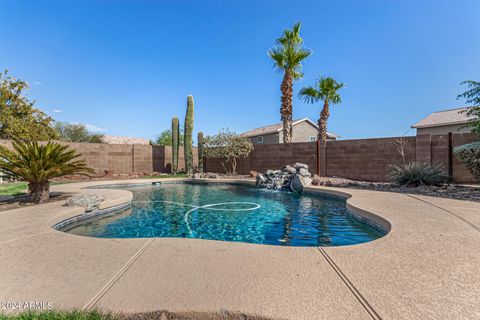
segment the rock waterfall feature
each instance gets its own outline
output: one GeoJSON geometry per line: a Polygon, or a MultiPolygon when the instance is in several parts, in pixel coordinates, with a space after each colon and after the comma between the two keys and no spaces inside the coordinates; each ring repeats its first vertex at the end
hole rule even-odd
{"type": "Polygon", "coordinates": [[[293,165],[286,165],[280,170],[268,170],[262,174],[263,173],[257,173],[256,178],[256,187],[261,188],[275,190],[288,190],[297,193],[301,193],[305,187],[312,183],[311,174],[308,170],[308,165],[301,163],[296,163],[293,165]]]}

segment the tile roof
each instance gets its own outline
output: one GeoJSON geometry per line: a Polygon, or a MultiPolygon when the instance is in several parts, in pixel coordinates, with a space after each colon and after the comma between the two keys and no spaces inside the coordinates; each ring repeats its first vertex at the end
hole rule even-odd
{"type": "Polygon", "coordinates": [[[467,110],[470,107],[463,107],[461,108],[451,109],[442,111],[434,112],[419,121],[410,127],[415,128],[434,127],[438,126],[457,124],[463,124],[469,122],[472,118],[466,115],[463,111],[467,110]]]}
{"type": "MultiPolygon", "coordinates": [[[[251,137],[268,134],[274,133],[282,131],[283,125],[282,123],[276,123],[278,124],[269,125],[251,130],[243,133],[241,135],[245,137],[251,137]]],[[[306,121],[310,123],[314,126],[318,128],[318,125],[314,122],[308,118],[304,118],[302,119],[298,119],[293,121],[293,125],[306,121]]],[[[333,133],[328,132],[327,135],[331,138],[338,138],[341,137],[333,133]]]]}

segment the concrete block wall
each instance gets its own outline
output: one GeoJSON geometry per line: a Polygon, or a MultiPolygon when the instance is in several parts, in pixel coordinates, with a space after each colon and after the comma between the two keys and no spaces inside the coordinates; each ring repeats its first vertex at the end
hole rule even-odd
{"type": "MultiPolygon", "coordinates": [[[[476,182],[474,178],[462,164],[458,160],[454,155],[453,157],[452,166],[453,176],[453,180],[457,182],[468,183],[474,183],[476,182]]],[[[461,145],[474,142],[476,141],[480,141],[480,135],[471,133],[466,133],[462,134],[452,134],[452,147],[454,148],[461,145]]]]}
{"type": "MultiPolygon", "coordinates": [[[[272,144],[256,145],[250,156],[244,159],[239,159],[237,166],[237,174],[248,174],[250,170],[261,172],[271,169],[281,168],[286,164],[292,164],[296,162],[306,163],[310,167],[312,172],[316,171],[316,142],[307,142],[303,143],[281,144],[272,144]]],[[[213,172],[224,172],[224,170],[219,159],[206,159],[206,171],[213,172]]]]}
{"type": "MultiPolygon", "coordinates": [[[[387,181],[391,164],[401,164],[403,161],[399,151],[397,142],[399,138],[393,138],[364,139],[352,140],[326,141],[326,176],[334,176],[365,181],[387,181]]],[[[416,144],[415,137],[404,137],[406,142],[405,151],[405,158],[406,162],[415,161],[415,156],[416,144]]]]}
{"type": "MultiPolygon", "coordinates": [[[[248,158],[238,160],[237,169],[238,174],[247,174],[252,170],[262,172],[268,169],[280,169],[286,164],[292,164],[296,162],[306,163],[312,172],[320,173],[325,176],[334,176],[366,181],[387,181],[390,166],[395,163],[403,163],[397,145],[398,137],[386,138],[328,141],[323,145],[312,142],[285,144],[273,144],[257,145],[248,158]]],[[[118,174],[136,174],[157,172],[166,173],[171,172],[172,158],[172,148],[168,146],[97,144],[86,143],[66,143],[83,155],[88,165],[93,168],[98,176],[103,176],[106,169],[118,174]]],[[[443,164],[447,169],[455,182],[464,183],[471,183],[475,181],[473,177],[466,169],[452,154],[452,149],[460,145],[480,140],[480,135],[469,133],[439,135],[420,134],[415,137],[404,137],[407,142],[405,149],[407,162],[418,161],[443,164]]],[[[225,172],[218,159],[205,159],[205,166],[207,172],[225,172]]],[[[184,152],[181,146],[179,154],[179,170],[184,170],[184,152]]],[[[194,166],[198,166],[198,150],[193,148],[194,166]]],[[[11,146],[10,141],[0,140],[1,145],[11,146]]]]}
{"type": "MultiPolygon", "coordinates": [[[[118,144],[77,143],[69,142],[59,142],[68,145],[74,149],[83,156],[89,166],[95,170],[95,175],[100,176],[104,176],[106,170],[113,171],[114,174],[140,174],[144,173],[149,174],[153,172],[167,173],[171,172],[172,156],[171,146],[134,145],[118,144]]],[[[183,147],[180,148],[179,165],[180,171],[185,169],[183,147]]],[[[198,155],[197,148],[193,148],[194,166],[198,166],[198,155]]],[[[11,148],[11,142],[6,140],[0,140],[0,144],[11,148]]]]}
{"type": "MultiPolygon", "coordinates": [[[[239,161],[237,169],[238,174],[248,174],[251,169],[262,173],[268,169],[280,169],[283,165],[298,162],[302,162],[308,164],[312,172],[326,176],[333,176],[365,181],[380,182],[388,181],[392,164],[401,164],[403,160],[398,149],[399,136],[398,137],[384,138],[328,141],[325,144],[318,143],[302,143],[257,145],[249,157],[239,161]]],[[[405,150],[405,162],[419,161],[430,163],[439,163],[443,165],[456,183],[473,183],[474,179],[466,169],[452,154],[452,148],[459,145],[480,140],[480,135],[467,133],[463,134],[438,135],[420,134],[416,136],[402,137],[406,141],[405,150]]],[[[225,172],[218,159],[206,159],[206,170],[212,172],[225,172]]]]}

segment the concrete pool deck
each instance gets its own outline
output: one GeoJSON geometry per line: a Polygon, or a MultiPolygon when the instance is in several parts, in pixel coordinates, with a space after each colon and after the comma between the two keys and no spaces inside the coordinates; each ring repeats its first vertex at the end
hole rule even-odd
{"type": "MultiPolygon", "coordinates": [[[[392,230],[384,237],[368,243],[341,247],[287,247],[192,239],[165,238],[139,239],[105,239],[77,236],[54,230],[51,225],[84,212],[82,208],[63,207],[63,201],[0,212],[0,299],[1,303],[51,302],[55,308],[101,308],[115,311],[136,312],[166,309],[170,311],[218,311],[222,309],[282,319],[480,319],[480,207],[478,203],[414,195],[351,189],[312,187],[313,191],[338,193],[351,196],[347,201],[349,208],[358,214],[373,217],[379,223],[389,222],[392,230]]],[[[98,193],[105,196],[102,209],[130,202],[133,194],[125,190],[103,189],[82,189],[88,186],[128,183],[150,183],[156,180],[142,180],[86,182],[53,186],[52,191],[98,193]]]]}

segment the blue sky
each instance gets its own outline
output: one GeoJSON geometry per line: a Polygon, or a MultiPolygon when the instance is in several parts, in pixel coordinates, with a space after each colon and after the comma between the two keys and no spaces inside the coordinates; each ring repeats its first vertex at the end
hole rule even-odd
{"type": "MultiPolygon", "coordinates": [[[[462,106],[455,96],[463,91],[458,82],[468,79],[480,80],[480,1],[408,1],[381,0],[375,1],[250,1],[173,1],[123,1],[117,0],[77,1],[0,1],[0,69],[9,69],[11,74],[29,82],[31,86],[30,97],[37,100],[37,106],[58,120],[85,124],[103,129],[103,133],[151,138],[169,126],[172,116],[184,117],[187,94],[195,97],[195,131],[212,134],[225,127],[238,132],[273,123],[279,122],[280,86],[282,75],[273,69],[267,53],[283,29],[298,21],[303,23],[302,33],[306,46],[314,53],[304,64],[305,77],[294,84],[295,95],[302,86],[310,85],[321,75],[331,76],[347,85],[342,93],[343,103],[332,108],[329,129],[345,138],[358,138],[401,135],[415,122],[432,111],[462,106]]],[[[317,120],[321,105],[306,104],[294,98],[294,118],[308,117],[317,120]]]]}

